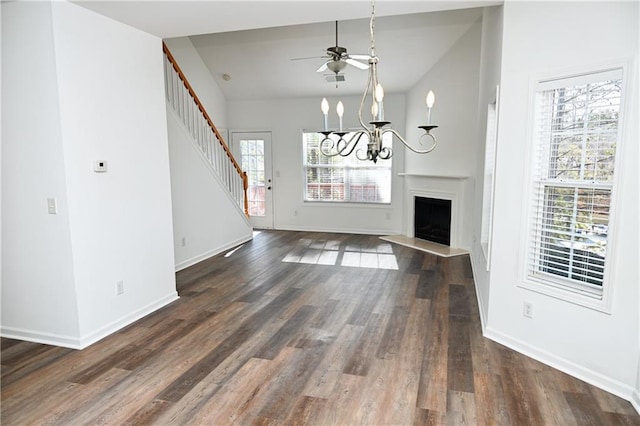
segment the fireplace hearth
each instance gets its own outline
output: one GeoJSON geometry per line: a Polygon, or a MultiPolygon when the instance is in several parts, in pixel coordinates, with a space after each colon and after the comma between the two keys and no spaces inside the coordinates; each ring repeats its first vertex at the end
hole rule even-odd
{"type": "Polygon", "coordinates": [[[451,200],[415,196],[414,203],[414,234],[415,238],[426,240],[449,246],[451,242],[451,216],[452,204],[451,200]]]}

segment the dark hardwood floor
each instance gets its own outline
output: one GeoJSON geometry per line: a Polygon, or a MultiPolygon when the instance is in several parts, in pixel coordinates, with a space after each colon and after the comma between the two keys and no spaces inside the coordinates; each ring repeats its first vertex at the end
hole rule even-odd
{"type": "Polygon", "coordinates": [[[1,340],[1,425],[62,424],[318,424],[581,425],[640,425],[640,418],[629,403],[482,337],[469,256],[442,258],[382,241],[373,236],[275,231],[264,231],[228,256],[219,255],[176,274],[180,300],[81,351],[5,339],[1,340]]]}

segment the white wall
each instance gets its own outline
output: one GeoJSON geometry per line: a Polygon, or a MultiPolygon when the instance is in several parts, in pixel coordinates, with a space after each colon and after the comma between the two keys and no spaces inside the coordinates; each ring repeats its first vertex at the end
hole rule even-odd
{"type": "Polygon", "coordinates": [[[471,176],[476,166],[477,118],[478,77],[480,56],[481,22],[476,22],[424,76],[407,94],[407,138],[418,141],[423,131],[417,127],[426,124],[426,114],[425,97],[429,90],[433,90],[435,94],[435,102],[432,112],[432,123],[440,126],[432,132],[438,136],[438,147],[429,155],[421,155],[406,151],[406,172],[439,175],[456,175],[471,176]]]}
{"type": "MultiPolygon", "coordinates": [[[[636,383],[632,398],[632,402],[637,412],[640,412],[640,341],[639,344],[638,353],[637,374],[636,383]]],[[[638,121],[634,120],[635,128],[631,130],[638,133],[638,121]]],[[[636,70],[640,67],[639,61],[636,56],[635,64],[636,70]]],[[[637,11],[638,22],[640,22],[640,7],[637,11]]],[[[637,241],[640,241],[640,230],[637,230],[637,241]]],[[[638,321],[640,325],[640,309],[638,309],[638,321]]],[[[640,211],[636,211],[636,217],[640,217],[640,211]]],[[[635,206],[638,207],[638,204],[635,206]]]]}
{"type": "MultiPolygon", "coordinates": [[[[320,98],[297,98],[295,99],[279,99],[271,101],[229,101],[228,106],[229,127],[234,131],[272,131],[272,140],[274,183],[273,187],[274,207],[274,226],[278,229],[305,230],[375,234],[391,234],[400,232],[402,220],[402,182],[396,173],[403,170],[402,148],[396,149],[393,159],[392,198],[390,205],[353,204],[338,205],[326,203],[303,202],[302,130],[322,129],[322,114],[320,110],[320,98]]],[[[344,128],[358,128],[357,113],[361,96],[330,97],[332,86],[327,86],[327,98],[331,106],[329,126],[337,127],[337,115],[335,115],[335,106],[340,99],[345,105],[344,128]]],[[[384,94],[385,117],[392,122],[394,127],[400,134],[404,134],[405,116],[404,112],[405,102],[404,94],[384,94]]]]}
{"type": "Polygon", "coordinates": [[[54,3],[53,10],[55,43],[60,94],[60,106],[70,211],[71,233],[82,339],[90,340],[148,312],[176,298],[173,264],[173,248],[170,183],[161,41],[155,37],[69,3],[54,3]],[[92,169],[93,160],[108,160],[108,173],[95,173],[92,169]],[[115,290],[118,280],[124,281],[125,293],[117,297],[115,290]]]}
{"type": "Polygon", "coordinates": [[[2,278],[2,336],[25,336],[47,342],[54,341],[74,342],[79,334],[78,316],[71,244],[68,203],[62,143],[51,8],[50,3],[2,2],[2,278]],[[58,215],[47,214],[47,200],[50,196],[57,199],[58,215]]]}
{"type": "Polygon", "coordinates": [[[490,274],[486,269],[486,258],[480,243],[482,225],[484,174],[484,155],[486,135],[487,107],[494,99],[496,86],[500,83],[500,73],[502,38],[502,6],[484,8],[483,12],[480,56],[479,89],[477,118],[478,122],[475,177],[476,187],[473,209],[473,243],[471,255],[473,266],[476,289],[483,326],[488,316],[489,308],[490,274]]]}
{"type": "Polygon", "coordinates": [[[7,28],[3,24],[3,42],[12,47],[3,59],[11,71],[3,86],[3,112],[11,110],[9,130],[3,136],[4,161],[9,167],[3,167],[3,226],[7,233],[3,235],[3,262],[8,272],[3,274],[3,335],[79,348],[91,343],[177,298],[173,262],[170,186],[161,43],[159,39],[69,3],[17,2],[2,5],[7,28]],[[46,198],[50,195],[58,198],[60,213],[55,216],[46,215],[46,198]],[[94,173],[93,160],[107,160],[108,173],[94,173]],[[116,282],[124,282],[124,294],[116,296],[116,282]]]}
{"type": "MultiPolygon", "coordinates": [[[[407,94],[407,139],[415,141],[419,139],[423,131],[417,127],[426,124],[426,112],[425,97],[429,90],[433,90],[436,97],[432,113],[432,123],[440,126],[432,131],[438,139],[438,144],[435,150],[426,155],[416,154],[407,150],[405,168],[407,173],[424,174],[436,176],[459,176],[470,177],[464,183],[463,209],[464,213],[461,242],[462,247],[471,247],[474,182],[473,178],[476,166],[476,157],[479,151],[477,144],[477,115],[478,81],[482,24],[479,20],[465,33],[407,94]]],[[[426,184],[427,186],[438,185],[437,180],[426,184]]],[[[405,226],[414,226],[408,222],[405,226]]]]}
{"type": "Polygon", "coordinates": [[[174,112],[167,106],[170,154],[176,271],[180,270],[252,238],[252,228],[250,223],[229,197],[228,192],[223,187],[202,155],[194,146],[193,139],[174,112]]]}
{"type": "Polygon", "coordinates": [[[590,2],[545,3],[507,2],[504,6],[501,94],[496,180],[495,218],[487,336],[628,399],[637,383],[639,340],[638,311],[640,297],[638,291],[638,140],[638,3],[590,2]],[[519,268],[522,244],[525,237],[525,171],[529,165],[528,146],[529,111],[532,103],[530,85],[537,75],[576,69],[582,67],[591,68],[609,61],[631,61],[628,85],[625,89],[628,105],[619,166],[617,194],[619,218],[614,231],[615,244],[612,279],[605,284],[613,287],[611,314],[589,309],[517,287],[524,277],[519,268]],[[522,307],[525,300],[533,303],[534,319],[523,318],[522,307]]]}
{"type": "MultiPolygon", "coordinates": [[[[221,184],[195,144],[193,138],[187,131],[168,103],[166,107],[169,135],[175,263],[176,270],[182,269],[252,238],[251,224],[232,202],[221,184]]],[[[215,125],[229,144],[227,133],[227,112],[226,99],[188,37],[164,40],[167,46],[199,98],[215,125]]]]}
{"type": "MultiPolygon", "coordinates": [[[[279,229],[290,229],[384,234],[405,232],[406,222],[405,196],[403,187],[405,178],[396,175],[401,172],[473,176],[475,168],[476,142],[476,117],[481,23],[475,23],[443,57],[407,94],[385,94],[385,114],[393,123],[394,128],[409,141],[416,141],[422,136],[417,126],[425,124],[426,118],[425,96],[429,89],[436,91],[436,106],[433,113],[433,121],[442,126],[435,131],[440,142],[435,151],[426,155],[412,154],[396,141],[391,205],[381,206],[350,204],[341,206],[303,202],[303,178],[301,144],[301,129],[317,129],[321,127],[320,99],[312,98],[283,99],[270,101],[229,101],[228,106],[229,127],[234,130],[263,130],[272,132],[273,148],[275,227],[279,229]]],[[[346,109],[345,127],[358,127],[356,112],[360,102],[360,96],[341,97],[346,109]]],[[[470,247],[471,238],[471,209],[464,209],[464,246],[470,247]]],[[[466,205],[473,203],[471,178],[465,198],[466,205]]],[[[339,97],[327,96],[333,112],[339,97]]],[[[336,125],[337,117],[330,113],[330,125],[336,125]]]]}
{"type": "Polygon", "coordinates": [[[225,97],[188,37],[166,39],[165,43],[181,69],[187,78],[207,112],[213,121],[217,129],[222,133],[227,127],[227,110],[225,97]]]}

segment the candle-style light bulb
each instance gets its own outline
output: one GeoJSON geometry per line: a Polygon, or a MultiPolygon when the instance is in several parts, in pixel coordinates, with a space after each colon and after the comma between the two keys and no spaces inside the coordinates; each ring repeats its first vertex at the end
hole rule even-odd
{"type": "Polygon", "coordinates": [[[433,91],[430,90],[427,95],[426,98],[426,104],[428,108],[432,108],[434,104],[435,100],[435,96],[433,91]]]}
{"type": "Polygon", "coordinates": [[[430,90],[427,95],[426,97],[427,113],[427,124],[431,124],[431,116],[432,108],[434,104],[435,100],[435,96],[433,92],[433,91],[430,90]]]}
{"type": "Polygon", "coordinates": [[[377,120],[380,121],[384,120],[384,112],[383,105],[384,91],[382,86],[379,82],[375,88],[374,95],[375,101],[376,101],[378,105],[377,110],[377,120]]]}
{"type": "Polygon", "coordinates": [[[342,132],[343,128],[343,122],[344,106],[342,102],[340,100],[337,105],[336,109],[339,119],[339,131],[342,132]]]}
{"type": "Polygon", "coordinates": [[[323,114],[324,128],[325,132],[328,128],[328,120],[329,104],[326,98],[323,98],[321,104],[321,109],[323,114]]]}
{"type": "Polygon", "coordinates": [[[375,88],[375,98],[376,102],[380,103],[383,101],[384,95],[384,91],[382,85],[379,83],[378,83],[375,88]]]}

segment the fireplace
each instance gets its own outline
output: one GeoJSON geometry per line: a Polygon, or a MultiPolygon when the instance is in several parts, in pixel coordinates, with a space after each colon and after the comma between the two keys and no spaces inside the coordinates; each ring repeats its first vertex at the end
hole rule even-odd
{"type": "Polygon", "coordinates": [[[451,224],[452,200],[414,196],[414,237],[450,246],[451,240],[451,224]]]}
{"type": "Polygon", "coordinates": [[[453,249],[462,249],[470,246],[470,241],[465,241],[465,223],[469,224],[471,217],[469,209],[465,209],[465,201],[469,196],[469,179],[464,176],[449,176],[405,173],[400,175],[406,177],[406,206],[405,235],[410,238],[422,239],[426,237],[416,235],[415,222],[415,217],[422,218],[422,214],[416,215],[416,198],[427,198],[450,202],[450,217],[445,226],[449,226],[449,242],[442,243],[453,249]]]}

